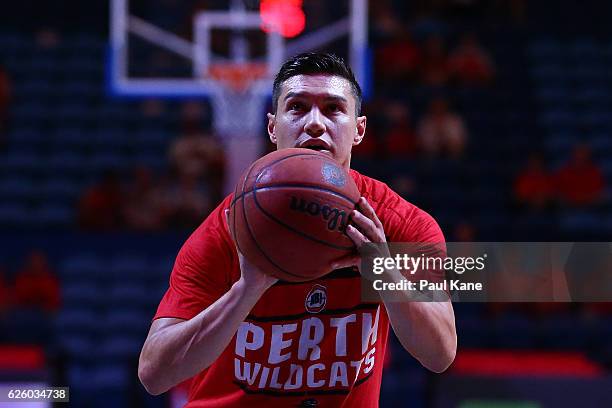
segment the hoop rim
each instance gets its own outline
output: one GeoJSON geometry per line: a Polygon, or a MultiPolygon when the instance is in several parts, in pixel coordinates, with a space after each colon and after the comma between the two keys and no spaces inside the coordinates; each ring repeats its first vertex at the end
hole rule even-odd
{"type": "Polygon", "coordinates": [[[207,71],[204,75],[209,79],[221,83],[235,91],[243,92],[250,88],[254,82],[263,79],[269,78],[269,72],[267,63],[250,61],[241,63],[233,62],[220,62],[210,64],[207,71]]]}

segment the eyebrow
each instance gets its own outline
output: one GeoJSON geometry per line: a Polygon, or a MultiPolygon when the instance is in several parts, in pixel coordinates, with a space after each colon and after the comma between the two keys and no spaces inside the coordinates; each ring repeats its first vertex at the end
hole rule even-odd
{"type": "MultiPolygon", "coordinates": [[[[309,93],[303,92],[289,92],[285,95],[284,99],[285,101],[291,98],[296,97],[306,97],[314,95],[309,93]]],[[[331,100],[335,101],[339,101],[344,103],[348,103],[347,99],[342,96],[336,95],[326,95],[324,99],[327,101],[331,100]]]]}

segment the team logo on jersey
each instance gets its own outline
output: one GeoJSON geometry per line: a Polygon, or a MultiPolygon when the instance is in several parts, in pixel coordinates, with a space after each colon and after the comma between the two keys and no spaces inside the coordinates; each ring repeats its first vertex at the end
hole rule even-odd
{"type": "Polygon", "coordinates": [[[325,286],[315,284],[306,297],[305,302],[305,308],[308,312],[313,313],[319,313],[325,308],[327,300],[327,291],[325,286]]]}

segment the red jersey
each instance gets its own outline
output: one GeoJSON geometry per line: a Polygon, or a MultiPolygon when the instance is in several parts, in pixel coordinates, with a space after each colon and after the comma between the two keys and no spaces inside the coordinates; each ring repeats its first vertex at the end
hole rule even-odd
{"type": "MultiPolygon", "coordinates": [[[[357,270],[348,268],[335,271],[318,279],[302,283],[278,282],[264,293],[223,352],[211,366],[194,377],[187,407],[335,407],[378,407],[384,357],[389,329],[389,320],[383,303],[366,303],[362,301],[360,276],[357,270]]],[[[184,244],[177,257],[170,280],[170,286],[159,306],[155,318],[168,317],[190,319],[220,298],[241,277],[237,254],[227,227],[224,212],[231,201],[230,195],[217,207],[184,244]]],[[[440,228],[430,215],[403,199],[385,184],[350,170],[362,196],[371,204],[382,223],[389,242],[445,242],[440,228]]]]}

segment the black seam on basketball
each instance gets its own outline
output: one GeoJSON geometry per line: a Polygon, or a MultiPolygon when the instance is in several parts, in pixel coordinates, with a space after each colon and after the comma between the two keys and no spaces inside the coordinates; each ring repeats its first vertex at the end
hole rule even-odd
{"type": "Polygon", "coordinates": [[[352,250],[355,248],[352,246],[348,247],[344,246],[336,245],[322,240],[308,235],[286,224],[272,215],[264,209],[259,203],[256,196],[257,189],[252,190],[253,196],[256,206],[260,209],[263,214],[267,216],[272,220],[280,225],[301,236],[307,239],[327,246],[335,249],[342,250],[352,250]]]}
{"type": "MultiPolygon", "coordinates": [[[[247,230],[248,230],[252,240],[258,250],[265,259],[271,264],[279,270],[284,273],[298,278],[307,278],[304,276],[292,273],[288,271],[281,267],[269,257],[267,253],[259,246],[258,242],[255,237],[248,221],[248,219],[245,212],[245,221],[247,226],[247,230]]],[[[243,201],[243,212],[245,206],[243,201]]]]}
{"type": "MultiPolygon", "coordinates": [[[[273,165],[282,161],[293,157],[302,156],[313,156],[322,157],[315,153],[297,153],[292,155],[283,157],[271,163],[260,169],[255,181],[254,185],[256,186],[257,180],[263,171],[273,165]]],[[[244,192],[244,187],[252,170],[256,163],[255,161],[249,169],[248,173],[244,179],[242,192],[240,197],[234,197],[232,204],[238,199],[244,195],[250,192],[244,192]]]]}
{"type": "MultiPolygon", "coordinates": [[[[312,278],[308,276],[298,275],[285,270],[278,265],[262,250],[257,241],[250,226],[246,212],[244,198],[246,194],[252,193],[257,207],[266,215],[274,221],[300,235],[307,239],[327,245],[336,249],[347,250],[352,250],[354,247],[347,247],[336,246],[306,235],[295,230],[270,216],[263,210],[257,201],[255,192],[257,192],[255,188],[249,192],[245,192],[244,188],[255,164],[254,162],[249,169],[243,181],[242,191],[239,197],[234,197],[230,205],[234,207],[237,200],[242,199],[243,201],[243,206],[242,210],[247,229],[257,249],[270,263],[281,271],[289,275],[299,278],[312,278]]],[[[293,157],[304,156],[311,156],[322,157],[316,153],[312,153],[298,153],[283,157],[267,165],[260,170],[255,179],[254,186],[256,186],[258,180],[264,170],[282,161],[293,157]]],[[[327,191],[347,200],[355,205],[348,197],[330,190],[318,188],[321,190],[327,191]]],[[[234,229],[235,227],[235,216],[234,218],[234,229]]],[[[239,248],[237,240],[236,241],[237,247],[239,248]]],[[[312,186],[302,186],[305,187],[314,187],[312,186]]],[[[261,189],[267,188],[266,186],[261,189]]]]}
{"type": "MultiPolygon", "coordinates": [[[[272,260],[268,255],[259,245],[250,226],[245,207],[245,203],[243,198],[243,206],[242,210],[247,229],[251,238],[257,249],[266,260],[275,267],[282,272],[288,275],[293,276],[299,278],[305,278],[304,276],[295,274],[285,270],[272,260]]],[[[247,180],[252,170],[253,166],[252,165],[244,180],[243,187],[243,191],[247,180]]]]}
{"type": "MultiPolygon", "coordinates": [[[[238,251],[242,252],[239,245],[236,232],[236,214],[234,214],[232,227],[233,229],[233,235],[236,246],[238,251]]],[[[255,163],[253,163],[248,169],[245,177],[242,184],[242,191],[239,197],[243,197],[244,190],[248,177],[253,170],[255,163]]],[[[230,208],[235,207],[236,198],[234,197],[230,205],[230,208]]],[[[245,211],[244,206],[244,199],[243,202],[243,214],[245,221],[247,220],[245,211]]],[[[237,184],[235,192],[238,190],[238,184],[237,184]]],[[[235,208],[233,209],[235,212],[235,208]]],[[[247,225],[248,227],[248,220],[247,225]]],[[[251,235],[252,238],[252,234],[251,235]]]]}
{"type": "Polygon", "coordinates": [[[247,195],[252,193],[256,190],[259,191],[268,190],[272,190],[278,188],[301,188],[308,189],[317,190],[330,193],[335,196],[341,198],[350,203],[355,207],[357,203],[355,202],[349,197],[333,190],[308,184],[292,183],[287,183],[285,184],[280,184],[272,185],[264,187],[256,187],[251,190],[242,193],[238,196],[231,202],[230,206],[234,206],[235,202],[247,195]]]}
{"type": "MultiPolygon", "coordinates": [[[[324,155],[316,153],[297,153],[290,156],[283,157],[271,163],[260,169],[257,175],[253,184],[253,189],[258,188],[257,185],[261,177],[265,170],[282,161],[293,157],[300,156],[314,156],[334,162],[337,166],[339,164],[335,160],[328,157],[324,155]]],[[[324,189],[343,198],[355,205],[355,203],[349,197],[337,192],[330,190],[324,189]]],[[[288,183],[286,184],[282,184],[270,186],[265,187],[286,186],[290,187],[292,183],[288,183]]],[[[299,186],[304,184],[296,183],[298,187],[299,186]]],[[[303,186],[308,186],[307,184],[303,186]]],[[[260,188],[265,188],[264,186],[260,188]]],[[[347,176],[350,178],[350,175],[347,176]]]]}
{"type": "Polygon", "coordinates": [[[281,184],[262,187],[256,187],[251,191],[255,190],[258,191],[273,190],[279,188],[298,188],[311,190],[315,190],[329,193],[348,202],[354,207],[357,203],[355,202],[349,197],[345,195],[324,187],[320,187],[307,184],[290,183],[286,184],[281,184]]]}
{"type": "MultiPolygon", "coordinates": [[[[235,206],[235,202],[234,198],[238,195],[239,183],[237,183],[234,192],[234,196],[231,202],[230,201],[230,216],[228,220],[228,227],[230,230],[230,234],[237,248],[239,247],[236,237],[236,221],[235,206]],[[232,218],[231,214],[233,214],[232,218]],[[231,225],[229,225],[230,223],[231,221],[231,225]]],[[[250,170],[252,168],[249,168],[249,172],[250,170]]],[[[243,184],[243,189],[244,187],[244,182],[243,184]]]]}

